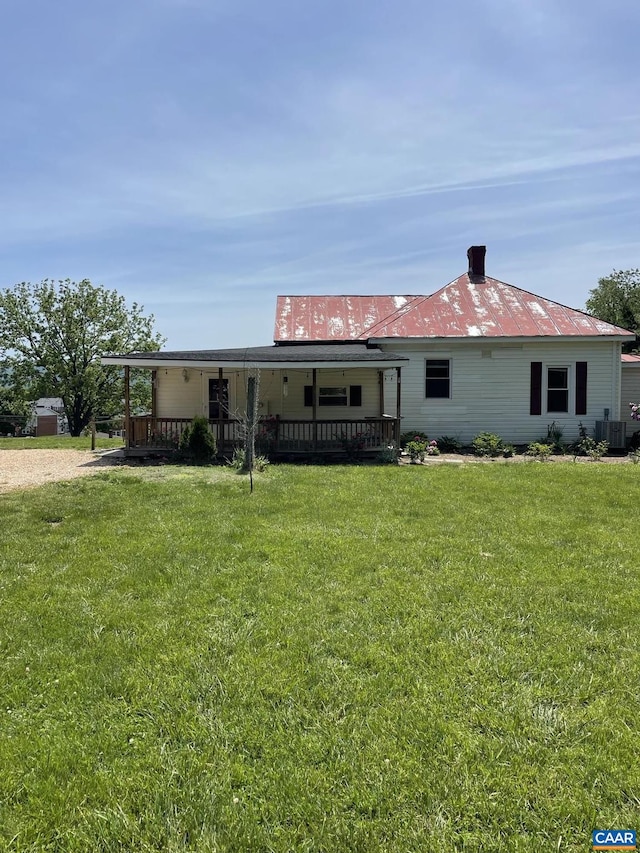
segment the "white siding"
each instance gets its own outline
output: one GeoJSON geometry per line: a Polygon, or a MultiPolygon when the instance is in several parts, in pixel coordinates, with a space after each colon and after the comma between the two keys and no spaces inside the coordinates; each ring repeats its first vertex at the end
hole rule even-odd
{"type": "MultiPolygon", "coordinates": [[[[184,381],[182,368],[159,369],[157,373],[157,417],[192,417],[198,414],[208,415],[208,378],[218,378],[218,369],[210,371],[191,369],[189,373],[189,382],[184,381]]],[[[311,420],[313,408],[304,406],[304,385],[312,385],[312,370],[278,370],[264,369],[259,372],[259,408],[261,416],[278,415],[284,419],[311,420]],[[287,375],[287,393],[285,397],[283,377],[287,375]]],[[[318,368],[316,382],[318,386],[346,386],[348,395],[350,385],[360,385],[362,389],[362,406],[317,407],[318,419],[354,419],[379,416],[379,397],[378,370],[371,368],[330,369],[318,368]]],[[[230,413],[246,411],[246,387],[247,375],[245,370],[225,370],[222,377],[228,380],[230,413]]],[[[393,407],[390,412],[395,414],[395,397],[393,407]]]]}
{"type": "MultiPolygon", "coordinates": [[[[597,420],[603,419],[605,407],[612,413],[620,410],[620,343],[607,341],[556,341],[516,344],[512,343],[464,341],[418,345],[395,342],[383,348],[409,357],[410,361],[402,370],[402,431],[421,430],[433,437],[450,434],[466,444],[482,430],[497,433],[506,441],[521,444],[546,436],[548,426],[554,421],[563,427],[565,439],[569,442],[578,436],[578,425],[581,421],[592,434],[597,420]],[[544,391],[548,366],[569,367],[569,414],[546,413],[546,398],[544,391]],[[451,399],[425,399],[425,362],[427,358],[451,359],[451,399]],[[542,415],[530,416],[530,365],[534,360],[543,363],[543,390],[542,415]],[[586,361],[588,365],[587,394],[587,415],[575,416],[575,365],[577,361],[586,361]]],[[[387,412],[395,405],[396,382],[385,381],[387,412]]]]}
{"type": "Polygon", "coordinates": [[[622,387],[620,413],[620,419],[626,423],[626,434],[628,439],[632,436],[634,432],[640,430],[640,422],[633,420],[630,415],[629,403],[635,403],[640,402],[640,362],[636,363],[622,363],[622,387]]]}

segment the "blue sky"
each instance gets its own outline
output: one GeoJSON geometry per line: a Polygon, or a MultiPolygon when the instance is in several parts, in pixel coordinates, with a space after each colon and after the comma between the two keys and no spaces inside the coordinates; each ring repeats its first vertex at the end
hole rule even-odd
{"type": "Polygon", "coordinates": [[[108,4],[74,0],[4,2],[0,10],[0,287],[47,278],[90,279],[143,304],[172,349],[259,345],[272,342],[276,294],[430,293],[466,270],[466,248],[487,244],[487,274],[580,309],[600,277],[613,270],[640,266],[640,4],[635,0],[455,0],[440,4],[409,0],[112,0],[108,4]]]}

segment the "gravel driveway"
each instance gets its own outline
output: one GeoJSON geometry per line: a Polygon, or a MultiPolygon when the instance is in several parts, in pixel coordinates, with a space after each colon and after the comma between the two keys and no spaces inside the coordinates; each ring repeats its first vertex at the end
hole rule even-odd
{"type": "Polygon", "coordinates": [[[12,450],[0,450],[0,493],[26,487],[32,487],[55,481],[71,479],[96,473],[115,464],[122,464],[124,458],[116,452],[99,452],[59,449],[26,449],[12,450]]]}

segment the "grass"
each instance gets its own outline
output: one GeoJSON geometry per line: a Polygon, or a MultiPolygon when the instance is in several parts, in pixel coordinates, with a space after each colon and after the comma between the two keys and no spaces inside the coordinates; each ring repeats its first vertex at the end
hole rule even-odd
{"type": "MultiPolygon", "coordinates": [[[[72,437],[68,435],[59,435],[57,436],[10,438],[0,438],[0,451],[8,449],[16,450],[21,449],[60,449],[91,450],[91,436],[72,437]]],[[[116,438],[96,437],[96,449],[106,449],[123,447],[123,438],[116,438]]]]}
{"type": "Polygon", "coordinates": [[[246,480],[225,469],[150,468],[137,474],[114,472],[0,497],[0,714],[0,849],[10,851],[477,851],[584,851],[595,827],[638,827],[640,764],[637,759],[640,594],[637,558],[637,466],[560,465],[481,465],[389,468],[273,466],[249,496],[246,480]]]}

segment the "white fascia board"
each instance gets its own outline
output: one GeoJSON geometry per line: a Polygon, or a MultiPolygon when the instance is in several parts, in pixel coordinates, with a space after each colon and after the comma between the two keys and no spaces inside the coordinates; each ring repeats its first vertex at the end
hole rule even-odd
{"type": "Polygon", "coordinates": [[[222,369],[241,369],[256,368],[268,370],[282,369],[286,370],[332,369],[369,368],[386,369],[396,367],[401,367],[407,364],[409,358],[379,361],[353,361],[291,362],[241,361],[226,361],[222,362],[195,360],[177,360],[129,359],[125,357],[110,356],[101,358],[102,365],[116,365],[144,369],[173,368],[222,369]]]}

